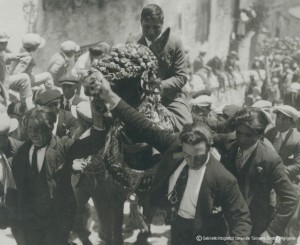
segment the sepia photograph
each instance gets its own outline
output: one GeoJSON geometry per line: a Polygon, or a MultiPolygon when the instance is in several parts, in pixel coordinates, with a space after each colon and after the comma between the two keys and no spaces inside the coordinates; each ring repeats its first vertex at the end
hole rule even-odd
{"type": "Polygon", "coordinates": [[[0,0],[0,245],[300,245],[300,0],[0,0]]]}

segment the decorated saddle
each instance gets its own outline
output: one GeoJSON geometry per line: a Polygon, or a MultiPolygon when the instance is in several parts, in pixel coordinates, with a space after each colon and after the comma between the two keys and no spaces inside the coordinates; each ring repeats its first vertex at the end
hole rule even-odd
{"type": "MultiPolygon", "coordinates": [[[[112,89],[123,99],[159,127],[170,132],[174,132],[174,122],[172,114],[161,104],[161,97],[160,82],[156,76],[158,69],[158,62],[155,56],[150,49],[142,45],[134,43],[128,44],[121,44],[112,48],[111,54],[101,59],[90,68],[89,75],[100,71],[111,84],[112,89]]],[[[134,135],[128,135],[124,126],[119,119],[115,119],[108,133],[103,156],[107,171],[118,184],[129,190],[130,193],[143,192],[149,190],[151,187],[159,158],[159,153],[150,146],[145,143],[139,143],[135,142],[134,135]]],[[[97,89],[94,83],[86,79],[84,85],[86,93],[97,94],[97,89]]]]}

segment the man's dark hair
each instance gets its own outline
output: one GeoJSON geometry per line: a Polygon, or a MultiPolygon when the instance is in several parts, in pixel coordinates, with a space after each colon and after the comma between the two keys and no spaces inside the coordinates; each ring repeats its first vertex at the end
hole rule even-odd
{"type": "Polygon", "coordinates": [[[43,131],[46,130],[51,132],[53,130],[55,122],[56,122],[56,114],[50,108],[43,106],[38,106],[34,108],[25,113],[25,123],[26,129],[30,126],[38,129],[43,131]],[[33,124],[32,125],[28,125],[29,118],[30,119],[31,119],[33,124]]]}
{"type": "Polygon", "coordinates": [[[232,121],[233,125],[235,129],[240,125],[244,124],[245,125],[255,132],[260,135],[263,135],[266,128],[269,123],[267,115],[260,109],[258,108],[247,107],[249,108],[245,108],[240,111],[236,113],[232,121]]]}
{"type": "Polygon", "coordinates": [[[141,19],[158,19],[159,21],[163,21],[164,19],[164,14],[160,6],[159,6],[155,4],[147,4],[143,9],[141,13],[141,19]]]}
{"type": "Polygon", "coordinates": [[[194,123],[184,125],[179,137],[182,143],[186,143],[188,144],[195,145],[204,141],[208,149],[212,143],[212,136],[211,132],[209,128],[205,123],[198,121],[196,122],[192,122],[194,123]]]}

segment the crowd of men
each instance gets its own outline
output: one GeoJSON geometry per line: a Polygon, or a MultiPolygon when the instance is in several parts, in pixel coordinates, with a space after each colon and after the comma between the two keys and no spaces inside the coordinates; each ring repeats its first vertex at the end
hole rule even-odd
{"type": "MultiPolygon", "coordinates": [[[[226,105],[213,109],[213,100],[208,90],[190,97],[182,89],[188,81],[185,52],[181,41],[168,28],[163,32],[164,17],[162,9],[158,5],[150,4],[143,8],[141,15],[142,34],[131,41],[148,47],[158,59],[158,75],[160,86],[161,104],[169,111],[174,127],[174,132],[165,131],[149,120],[145,114],[138,112],[142,97],[134,98],[135,93],[139,96],[146,85],[136,84],[132,87],[139,91],[130,91],[124,87],[118,90],[98,71],[90,70],[91,66],[111,53],[111,46],[104,42],[99,43],[78,58],[73,66],[71,61],[79,47],[74,41],[66,41],[61,44],[60,51],[50,58],[47,73],[33,74],[35,64],[34,53],[45,41],[37,34],[28,33],[24,36],[20,53],[14,54],[6,51],[9,38],[5,33],[0,32],[0,80],[1,84],[0,125],[0,228],[10,227],[18,245],[64,245],[72,243],[70,233],[76,234],[83,244],[92,244],[88,225],[89,211],[88,200],[93,200],[98,219],[98,234],[103,244],[123,245],[122,229],[124,200],[129,200],[132,205],[143,206],[143,219],[138,219],[141,230],[135,244],[147,244],[152,232],[148,229],[152,219],[158,212],[163,211],[166,224],[171,225],[171,245],[197,244],[200,236],[203,244],[273,244],[276,237],[282,237],[281,244],[296,244],[300,229],[299,191],[300,175],[300,134],[297,127],[299,112],[288,103],[264,99],[259,95],[265,82],[251,87],[252,103],[243,105],[226,105]],[[127,167],[132,166],[155,165],[156,169],[149,190],[134,193],[120,185],[107,172],[104,155],[113,139],[109,133],[115,119],[121,121],[124,128],[120,137],[121,162],[125,160],[127,167]],[[82,96],[82,84],[87,95],[82,96]]],[[[269,68],[273,82],[277,77],[281,96],[285,94],[284,64],[278,70],[275,55],[269,68]]],[[[226,63],[226,68],[233,77],[232,71],[237,69],[237,53],[231,52],[226,63]]],[[[193,66],[203,68],[203,55],[202,51],[193,66]]],[[[137,213],[132,209],[132,220],[136,219],[137,213]]],[[[298,81],[294,72],[292,82],[298,81]]]]}

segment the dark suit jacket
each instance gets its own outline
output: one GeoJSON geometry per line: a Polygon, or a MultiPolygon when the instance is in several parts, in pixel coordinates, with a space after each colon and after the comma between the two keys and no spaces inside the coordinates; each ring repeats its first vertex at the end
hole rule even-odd
{"type": "Polygon", "coordinates": [[[78,123],[77,119],[73,116],[71,112],[59,109],[58,120],[58,122],[56,135],[59,137],[67,136],[71,138],[74,134],[76,130],[78,127],[78,123]]]}
{"type": "MultiPolygon", "coordinates": [[[[289,177],[293,182],[296,181],[297,183],[297,175],[300,175],[300,133],[296,130],[298,129],[291,128],[288,132],[285,139],[280,148],[279,153],[280,157],[281,157],[287,171],[287,173],[289,177]]],[[[275,127],[269,130],[265,135],[265,137],[269,139],[272,144],[273,144],[277,135],[278,131],[275,127]]]]}
{"type": "MultiPolygon", "coordinates": [[[[84,99],[78,95],[76,93],[72,102],[72,105],[76,106],[81,102],[86,100],[84,99]]],[[[64,98],[62,94],[60,97],[60,109],[64,109],[64,98]]]]}
{"type": "Polygon", "coordinates": [[[285,172],[283,164],[280,158],[272,148],[268,146],[263,142],[259,140],[258,144],[238,175],[235,162],[238,149],[238,145],[234,144],[229,150],[227,157],[228,158],[222,159],[222,162],[228,170],[236,176],[238,181],[239,187],[249,207],[251,216],[252,226],[252,235],[258,236],[266,230],[273,236],[277,235],[281,236],[298,203],[298,198],[295,190],[285,172]],[[275,213],[273,209],[270,205],[270,193],[272,189],[274,189],[280,202],[275,213]]]}
{"type": "MultiPolygon", "coordinates": [[[[60,138],[56,136],[52,136],[51,142],[49,144],[46,151],[44,162],[46,169],[46,176],[50,198],[54,200],[56,213],[52,215],[56,215],[59,222],[58,223],[62,228],[68,230],[72,229],[75,216],[75,206],[76,204],[74,194],[71,185],[71,168],[74,159],[86,157],[88,155],[96,153],[98,150],[98,144],[104,144],[106,131],[100,131],[92,130],[93,133],[88,137],[84,139],[76,141],[70,139],[66,137],[60,138]]],[[[22,145],[14,157],[12,164],[13,175],[17,186],[17,207],[23,217],[28,211],[24,206],[24,191],[25,169],[28,164],[29,158],[29,151],[32,145],[33,144],[29,141],[22,145]]]]}
{"type": "MultiPolygon", "coordinates": [[[[152,43],[153,48],[151,49],[157,58],[159,63],[159,76],[162,80],[163,101],[165,100],[174,101],[174,100],[179,101],[186,103],[186,99],[184,93],[183,95],[182,89],[186,83],[187,79],[185,57],[184,49],[181,40],[173,35],[170,34],[170,28],[166,28],[168,29],[162,34],[160,38],[152,43]]],[[[137,38],[137,42],[145,46],[148,46],[144,35],[137,38]]],[[[169,102],[163,102],[164,104],[169,102]]]]}
{"type": "MultiPolygon", "coordinates": [[[[219,236],[226,236],[226,231],[225,218],[228,223],[230,236],[249,237],[251,228],[248,208],[240,192],[235,178],[211,155],[204,176],[201,188],[199,194],[199,200],[197,204],[194,226],[194,235],[219,236]],[[214,207],[222,207],[222,212],[215,214],[211,213],[214,207]]],[[[135,110],[129,106],[122,100],[113,110],[114,115],[119,117],[125,123],[126,127],[127,133],[138,141],[146,142],[157,149],[162,153],[162,158],[158,166],[157,173],[154,179],[153,185],[150,192],[150,201],[152,205],[160,205],[166,203],[168,183],[169,178],[184,159],[182,157],[175,159],[174,154],[181,150],[180,142],[177,137],[166,132],[155,126],[135,110]]],[[[227,243],[238,244],[247,243],[244,241],[233,241],[227,243]]]]}

